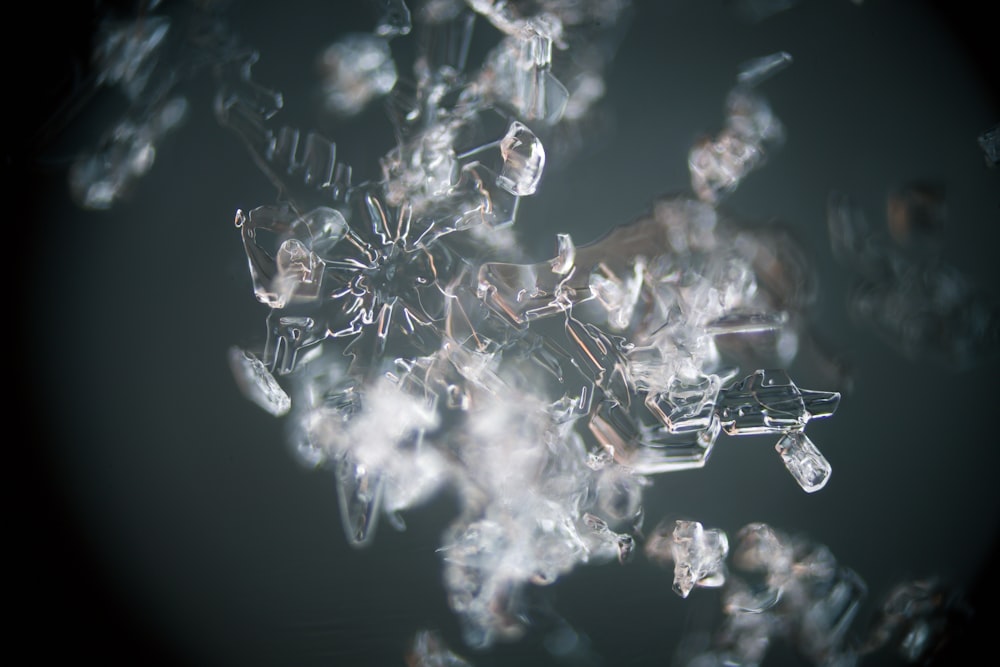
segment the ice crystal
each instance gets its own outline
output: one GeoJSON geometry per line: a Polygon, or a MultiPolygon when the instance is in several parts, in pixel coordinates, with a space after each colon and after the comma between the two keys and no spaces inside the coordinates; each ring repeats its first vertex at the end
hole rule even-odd
{"type": "MultiPolygon", "coordinates": [[[[813,664],[846,665],[889,643],[909,661],[928,654],[942,635],[943,619],[960,607],[930,582],[914,581],[892,592],[867,643],[851,635],[866,584],[822,546],[754,522],[736,532],[731,553],[727,533],[686,519],[664,524],[644,536],[644,490],[664,473],[705,467],[720,437],[768,436],[793,479],[809,494],[830,482],[831,465],[804,431],[812,420],[833,416],[842,398],[838,392],[800,388],[786,371],[809,333],[801,323],[816,294],[815,278],[800,246],[777,226],[748,227],[719,206],[782,143],[784,130],[758,86],[794,61],[783,50],[738,66],[721,131],[696,142],[687,155],[691,192],[660,197],[632,220],[614,220],[596,240],[557,232],[554,257],[533,257],[514,236],[520,199],[541,194],[550,160],[579,140],[604,91],[608,51],[593,46],[627,9],[624,2],[432,0],[414,8],[395,0],[377,3],[371,31],[347,35],[319,54],[325,108],[347,117],[384,97],[397,142],[378,159],[381,173],[357,175],[322,134],[275,123],[284,97],[253,77],[257,53],[240,45],[219,20],[176,70],[190,74],[212,63],[216,119],[238,137],[277,190],[276,199],[235,212],[253,294],[266,310],[262,341],[228,351],[238,389],[265,411],[288,421],[290,446],[299,460],[335,485],[345,538],[358,549],[371,544],[383,522],[405,530],[407,513],[448,487],[460,505],[438,548],[446,597],[471,648],[522,637],[531,619],[525,612],[528,587],[550,585],[582,564],[634,561],[640,555],[673,568],[673,589],[684,598],[700,587],[720,587],[725,620],[709,645],[689,665],[760,665],[774,640],[787,639],[813,664]],[[412,34],[417,47],[410,76],[396,62],[389,42],[412,34]],[[472,29],[492,31],[495,44],[478,63],[469,63],[472,29]]],[[[877,239],[855,202],[837,193],[829,198],[828,221],[834,255],[860,276],[851,309],[911,354],[935,354],[958,367],[995,345],[1000,315],[965,277],[926,249],[945,227],[944,192],[933,183],[913,182],[892,191],[886,213],[894,247],[877,239]]],[[[85,208],[107,208],[152,166],[157,145],[185,116],[188,103],[159,57],[179,31],[163,18],[143,17],[134,27],[108,26],[96,54],[100,85],[118,87],[131,105],[94,154],[83,156],[70,173],[72,191],[85,208]]],[[[420,632],[407,654],[411,665],[468,665],[431,631],[420,632]]],[[[554,656],[583,650],[587,642],[566,625],[550,638],[554,656]]],[[[738,2],[736,7],[757,21],[789,8],[795,2],[738,2]]],[[[988,161],[996,155],[993,129],[979,138],[988,161]]]]}

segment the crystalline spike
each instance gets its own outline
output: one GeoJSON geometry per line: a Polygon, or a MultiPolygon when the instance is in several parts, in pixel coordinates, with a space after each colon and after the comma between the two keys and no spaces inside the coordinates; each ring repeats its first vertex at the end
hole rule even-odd
{"type": "Polygon", "coordinates": [[[789,66],[792,62],[792,56],[788,52],[782,51],[745,62],[740,66],[740,70],[737,76],[737,80],[741,85],[754,86],[760,83],[789,66]]]}
{"type": "Polygon", "coordinates": [[[291,399],[262,362],[250,352],[233,346],[229,352],[229,358],[230,366],[239,387],[246,397],[272,415],[277,417],[285,414],[291,409],[291,399]]]}
{"type": "Polygon", "coordinates": [[[673,591],[685,599],[695,587],[719,587],[725,583],[725,558],[728,553],[728,539],[724,531],[713,529],[705,530],[700,522],[678,520],[675,525],[672,536],[671,552],[674,563],[674,576],[673,591]]]}
{"type": "Polygon", "coordinates": [[[786,467],[805,492],[812,493],[823,488],[829,480],[831,469],[830,464],[807,436],[801,430],[785,434],[776,445],[776,449],[780,454],[786,467]]]}
{"type": "Polygon", "coordinates": [[[397,82],[397,73],[390,49],[385,37],[366,33],[354,33],[343,37],[326,48],[320,56],[320,63],[323,73],[323,89],[326,106],[332,112],[346,116],[356,115],[372,100],[390,92],[397,82]]]}
{"type": "Polygon", "coordinates": [[[382,494],[382,481],[378,473],[369,469],[364,465],[356,463],[349,456],[345,456],[339,461],[335,474],[342,521],[349,545],[358,548],[367,546],[374,537],[380,510],[382,494]]]}
{"type": "Polygon", "coordinates": [[[523,196],[534,194],[541,178],[545,162],[545,151],[541,143],[531,130],[519,122],[514,121],[500,143],[500,150],[503,161],[503,167],[497,182],[514,195],[523,196]]]}

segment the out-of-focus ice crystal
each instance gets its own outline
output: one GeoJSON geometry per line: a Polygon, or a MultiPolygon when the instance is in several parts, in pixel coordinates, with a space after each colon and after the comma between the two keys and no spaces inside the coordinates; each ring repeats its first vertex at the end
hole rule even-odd
{"type": "Polygon", "coordinates": [[[669,547],[669,558],[674,564],[673,590],[682,597],[686,598],[695,587],[719,587],[725,583],[725,560],[729,550],[728,538],[723,531],[714,529],[705,529],[700,522],[681,520],[677,520],[674,525],[669,539],[652,540],[647,545],[647,555],[658,560],[666,560],[666,554],[661,551],[669,547]]]}
{"type": "Polygon", "coordinates": [[[414,635],[406,656],[406,667],[472,667],[472,664],[451,650],[437,632],[429,630],[421,630],[414,635]]]}
{"type": "Polygon", "coordinates": [[[1000,165],[1000,123],[985,131],[977,137],[977,141],[984,154],[984,160],[987,165],[992,168],[1000,165]]]}
{"type": "Polygon", "coordinates": [[[357,33],[344,36],[324,50],[320,56],[319,62],[323,75],[322,87],[327,108],[336,113],[350,116],[359,113],[371,100],[389,93],[396,84],[397,72],[386,37],[365,33],[357,33]]]}
{"type": "Polygon", "coordinates": [[[753,89],[754,85],[791,63],[791,56],[783,52],[752,61],[744,66],[738,77],[739,83],[728,96],[726,124],[723,130],[713,138],[706,138],[697,143],[689,152],[689,166],[693,190],[701,200],[714,204],[732,192],[748,173],[765,162],[769,151],[784,140],[784,127],[771,111],[766,101],[753,89]]]}

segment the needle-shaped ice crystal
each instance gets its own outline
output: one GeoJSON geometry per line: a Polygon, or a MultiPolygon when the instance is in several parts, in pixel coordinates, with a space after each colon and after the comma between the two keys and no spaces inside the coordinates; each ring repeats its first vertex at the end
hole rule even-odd
{"type": "Polygon", "coordinates": [[[503,161],[503,166],[497,182],[514,195],[523,196],[534,194],[541,178],[545,162],[545,152],[541,142],[528,127],[515,120],[510,126],[505,136],[501,139],[500,150],[503,161]]]}

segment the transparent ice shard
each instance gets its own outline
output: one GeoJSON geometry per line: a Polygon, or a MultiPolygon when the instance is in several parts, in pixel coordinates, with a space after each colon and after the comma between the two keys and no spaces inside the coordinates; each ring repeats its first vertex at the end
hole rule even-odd
{"type": "Polygon", "coordinates": [[[359,548],[367,546],[374,537],[379,516],[382,494],[382,481],[378,472],[369,470],[365,465],[356,463],[350,456],[344,455],[336,466],[335,476],[342,523],[348,542],[352,546],[359,548]]]}
{"type": "Polygon", "coordinates": [[[704,529],[700,522],[677,520],[672,535],[671,552],[674,563],[674,576],[673,591],[685,599],[695,587],[719,587],[725,583],[725,558],[728,553],[728,538],[724,532],[716,529],[704,529]]]}
{"type": "Polygon", "coordinates": [[[545,151],[541,143],[531,130],[521,123],[516,121],[511,124],[500,144],[503,165],[497,183],[516,196],[524,196],[534,194],[541,178],[545,162],[545,151]]]}
{"type": "Polygon", "coordinates": [[[831,466],[819,450],[802,431],[793,431],[784,435],[776,445],[776,449],[779,453],[786,467],[805,492],[811,493],[822,489],[828,481],[831,473],[831,466]]]}
{"type": "Polygon", "coordinates": [[[758,84],[784,69],[792,63],[792,57],[788,52],[782,51],[745,62],[741,66],[737,78],[738,83],[748,86],[753,86],[758,84]]]}
{"type": "Polygon", "coordinates": [[[338,114],[349,116],[359,113],[371,100],[389,93],[397,82],[397,70],[386,38],[377,34],[353,33],[341,38],[326,48],[320,55],[320,65],[323,75],[322,88],[327,109],[338,114]]]}
{"type": "Polygon", "coordinates": [[[737,384],[720,392],[719,404],[722,427],[730,435],[751,435],[767,433],[781,433],[803,429],[810,419],[830,417],[837,408],[840,400],[840,393],[799,389],[783,370],[764,369],[757,371],[737,384]]]}
{"type": "Polygon", "coordinates": [[[1000,165],[1000,123],[985,131],[977,137],[977,141],[984,154],[984,160],[987,166],[992,168],[1000,165]]]}
{"type": "Polygon", "coordinates": [[[246,397],[273,416],[281,416],[287,413],[291,407],[291,399],[267,368],[253,353],[236,347],[231,347],[229,351],[229,363],[238,386],[246,397]]]}

